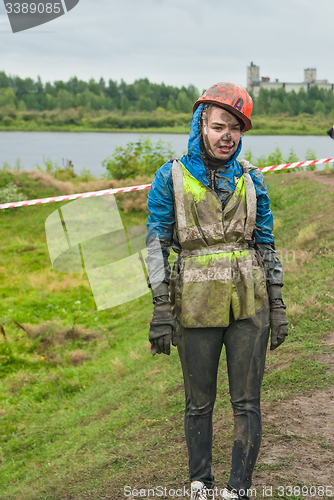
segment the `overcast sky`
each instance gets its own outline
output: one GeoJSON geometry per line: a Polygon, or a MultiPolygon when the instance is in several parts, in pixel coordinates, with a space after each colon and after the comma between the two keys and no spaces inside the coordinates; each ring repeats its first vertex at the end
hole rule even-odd
{"type": "Polygon", "coordinates": [[[76,76],[85,80],[102,77],[119,81],[122,77],[128,84],[144,76],[155,82],[180,86],[193,84],[201,90],[219,81],[231,81],[246,86],[246,68],[251,61],[260,66],[260,75],[289,82],[302,82],[304,68],[317,67],[317,78],[334,83],[333,38],[334,3],[329,0],[242,0],[236,1],[212,0],[81,0],[75,8],[63,16],[42,26],[20,33],[12,34],[3,2],[0,3],[0,69],[13,75],[36,78],[39,74],[44,82],[76,76]]]}

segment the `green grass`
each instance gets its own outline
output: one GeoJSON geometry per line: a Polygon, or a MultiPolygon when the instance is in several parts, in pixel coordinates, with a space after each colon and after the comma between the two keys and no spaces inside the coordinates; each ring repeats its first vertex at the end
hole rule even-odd
{"type": "MultiPolygon", "coordinates": [[[[32,118],[28,121],[21,120],[17,117],[11,120],[9,125],[0,121],[0,131],[17,131],[84,132],[125,133],[135,132],[138,133],[161,133],[188,134],[190,125],[191,114],[174,115],[169,113],[165,116],[158,117],[153,113],[158,126],[149,126],[150,120],[150,115],[142,115],[138,114],[138,119],[147,119],[147,125],[139,126],[135,124],[136,117],[126,115],[119,118],[121,126],[110,126],[102,113],[101,118],[97,118],[93,115],[81,120],[65,122],[52,118],[45,117],[45,112],[36,113],[36,118],[32,118]],[[175,120],[175,125],[164,124],[165,120],[175,120]]],[[[253,135],[325,135],[328,128],[329,118],[323,115],[310,115],[305,113],[300,115],[291,117],[286,115],[268,116],[258,116],[256,115],[252,117],[253,128],[246,134],[253,135]]]]}
{"type": "Polygon", "coordinates": [[[132,128],[128,127],[124,128],[99,128],[77,125],[64,125],[60,126],[52,125],[43,125],[33,122],[27,126],[24,123],[15,123],[9,126],[5,126],[0,123],[0,131],[19,131],[42,132],[66,132],[85,133],[89,132],[102,133],[135,133],[148,134],[152,133],[171,134],[189,134],[189,126],[162,127],[132,128]]]}
{"type": "MultiPolygon", "coordinates": [[[[44,229],[45,218],[57,208],[55,204],[0,211],[1,242],[0,257],[0,321],[4,331],[0,339],[0,499],[15,500],[123,498],[123,487],[188,486],[187,456],[183,431],[183,408],[184,400],[181,371],[176,350],[169,356],[151,356],[147,336],[152,310],[150,293],[129,303],[104,311],[96,311],[89,284],[84,274],[67,275],[51,270],[44,229]],[[78,363],[72,362],[79,353],[78,363]]],[[[266,177],[276,223],[275,236],[285,270],[284,298],[288,306],[290,334],[285,344],[268,357],[263,387],[263,401],[274,402],[294,394],[328,386],[333,383],[333,374],[317,360],[320,353],[329,352],[330,347],[321,345],[321,335],[333,328],[334,266],[333,211],[334,200],[326,188],[297,176],[271,174],[266,177]]],[[[230,457],[228,451],[233,433],[226,369],[222,355],[214,420],[225,422],[214,441],[215,463],[225,464],[228,471],[230,457]]],[[[21,190],[29,197],[53,196],[56,188],[41,185],[20,174],[21,190]]],[[[144,225],[146,216],[143,212],[121,213],[123,223],[144,225]]],[[[216,477],[221,484],[226,478],[226,471],[216,477]]]]}
{"type": "Polygon", "coordinates": [[[251,135],[326,135],[326,131],[328,130],[328,118],[322,115],[314,116],[306,114],[301,114],[301,115],[290,117],[285,115],[271,116],[256,116],[252,117],[253,128],[247,133],[251,135]]]}

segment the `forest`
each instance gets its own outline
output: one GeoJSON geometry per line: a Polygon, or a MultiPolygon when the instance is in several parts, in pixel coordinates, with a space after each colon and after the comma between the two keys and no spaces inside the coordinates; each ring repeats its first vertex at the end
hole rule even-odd
{"type": "MultiPolygon", "coordinates": [[[[179,88],[171,85],[152,83],[146,77],[129,84],[122,80],[119,82],[109,79],[108,84],[102,77],[98,82],[91,78],[88,83],[73,76],[67,82],[61,81],[43,83],[40,77],[35,79],[8,75],[2,70],[0,76],[0,130],[45,131],[74,131],[79,132],[96,131],[111,132],[126,131],[187,133],[194,103],[204,90],[200,91],[193,84],[179,88]]],[[[306,92],[302,88],[298,93],[294,91],[287,93],[284,88],[269,90],[261,88],[258,97],[254,97],[253,126],[249,134],[266,135],[322,135],[334,120],[334,92],[313,86],[306,92]]]]}
{"type": "MultiPolygon", "coordinates": [[[[191,113],[193,104],[200,94],[199,90],[193,85],[180,88],[168,85],[153,83],[146,78],[137,80],[133,83],[128,84],[122,80],[118,83],[110,78],[107,84],[102,77],[98,82],[93,79],[86,82],[75,77],[70,78],[67,82],[59,81],[43,83],[39,76],[36,81],[31,78],[22,79],[18,76],[10,76],[1,70],[0,75],[0,108],[8,107],[19,111],[32,110],[42,111],[60,109],[82,108],[87,112],[102,110],[115,111],[120,111],[124,114],[132,112],[151,112],[155,110],[164,110],[176,113],[191,113]]],[[[298,93],[294,91],[287,93],[284,88],[268,90],[262,87],[256,100],[252,95],[254,102],[254,115],[269,115],[286,114],[290,116],[296,116],[302,113],[307,113],[313,115],[319,113],[330,114],[334,109],[334,93],[329,90],[320,89],[316,86],[312,86],[307,93],[303,88],[298,93]]]]}
{"type": "Polygon", "coordinates": [[[173,112],[190,113],[194,102],[199,96],[199,90],[192,85],[185,87],[179,88],[162,84],[151,83],[147,78],[137,80],[131,84],[127,84],[123,80],[119,83],[110,79],[108,85],[102,77],[97,83],[93,78],[87,83],[75,77],[69,79],[68,82],[56,81],[52,84],[48,82],[43,84],[40,78],[35,81],[31,78],[23,79],[17,76],[7,76],[3,70],[0,74],[0,108],[7,106],[21,111],[28,110],[35,110],[39,111],[59,109],[63,110],[73,108],[83,108],[86,112],[102,110],[114,111],[119,110],[124,114],[131,111],[148,112],[161,108],[173,112]]]}

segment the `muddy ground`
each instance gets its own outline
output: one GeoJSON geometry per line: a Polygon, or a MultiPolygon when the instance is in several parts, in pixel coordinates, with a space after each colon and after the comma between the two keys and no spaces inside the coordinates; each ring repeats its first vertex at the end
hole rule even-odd
{"type": "Polygon", "coordinates": [[[291,173],[289,175],[298,177],[302,177],[310,179],[310,180],[318,182],[318,183],[327,185],[330,189],[329,191],[330,193],[334,193],[334,175],[331,173],[326,172],[322,171],[303,171],[305,172],[300,171],[291,173]]]}
{"type": "MultiPolygon", "coordinates": [[[[257,471],[254,477],[254,487],[262,491],[262,485],[272,485],[273,489],[278,487],[298,484],[309,486],[331,486],[334,499],[334,386],[324,390],[315,391],[306,395],[299,395],[270,407],[263,406],[263,412],[264,436],[258,460],[258,465],[271,466],[272,471],[257,471]]],[[[318,360],[329,365],[334,370],[334,350],[329,354],[324,354],[318,360]]],[[[325,335],[323,339],[324,344],[334,346],[334,331],[325,335]]],[[[317,490],[317,494],[313,498],[325,498],[320,494],[322,490],[317,490]]],[[[313,497],[306,494],[305,499],[313,497]]]]}
{"type": "MultiPolygon", "coordinates": [[[[306,394],[295,395],[276,404],[262,402],[263,437],[256,469],[253,476],[253,494],[253,498],[259,499],[268,498],[276,499],[281,498],[307,499],[334,498],[334,385],[327,389],[316,391],[306,394]],[[309,494],[297,496],[298,488],[292,490],[293,496],[287,487],[298,485],[309,494]],[[330,487],[332,492],[332,496],[322,495],[321,486],[330,487]],[[263,487],[272,489],[266,489],[267,495],[263,495],[263,487]],[[311,486],[317,487],[310,490],[311,486]]],[[[334,371],[334,331],[324,335],[323,344],[333,346],[333,350],[328,354],[322,354],[318,361],[329,365],[330,369],[334,371]]],[[[212,465],[217,478],[228,471],[229,456],[227,461],[212,465]]],[[[214,435],[219,436],[221,430],[227,423],[217,419],[214,425],[214,435]]],[[[233,423],[231,415],[228,424],[232,427],[233,423]]],[[[223,486],[219,480],[219,488],[223,486]]]]}
{"type": "MultiPolygon", "coordinates": [[[[334,498],[334,385],[326,389],[293,396],[275,404],[262,402],[263,438],[255,472],[253,476],[252,494],[251,498],[258,500],[265,498],[291,500],[334,498]],[[331,489],[332,495],[325,496],[326,486],[331,489]],[[290,490],[291,485],[294,489],[290,490]]],[[[233,433],[233,417],[231,412],[222,418],[216,414],[213,427],[214,438],[213,447],[213,470],[218,491],[224,487],[229,474],[233,433]]],[[[174,463],[163,471],[165,482],[171,489],[190,488],[187,479],[187,458],[185,437],[180,438],[174,441],[174,451],[181,453],[178,459],[180,463],[177,473],[182,480],[175,481],[176,472],[174,463]]],[[[334,331],[325,333],[323,340],[324,345],[333,346],[329,354],[321,354],[319,361],[328,365],[334,372],[334,331]]],[[[162,471],[157,471],[154,467],[136,482],[137,489],[153,487],[152,480],[161,480],[162,471]]],[[[103,498],[114,500],[125,498],[120,484],[113,493],[109,491],[103,498]]],[[[189,496],[174,496],[166,495],[159,498],[179,500],[189,499],[189,496]]],[[[129,495],[128,500],[135,500],[137,496],[129,495]]],[[[166,454],[166,465],[170,462],[166,454]]],[[[144,497],[154,500],[155,496],[144,497]]],[[[218,495],[215,500],[223,498],[218,495]]]]}
{"type": "MultiPolygon", "coordinates": [[[[258,466],[272,466],[272,471],[256,471],[253,487],[262,492],[263,485],[272,485],[273,489],[279,486],[287,486],[293,484],[323,486],[331,486],[334,499],[334,386],[324,390],[315,391],[307,395],[300,395],[271,407],[262,406],[263,410],[264,436],[258,460],[258,466]]],[[[334,177],[313,172],[301,172],[293,175],[306,177],[320,183],[327,184],[334,193],[334,177]]],[[[334,349],[330,354],[322,355],[319,361],[328,364],[334,371],[334,349]]],[[[324,344],[334,346],[334,331],[324,336],[324,344]]],[[[321,494],[323,490],[318,490],[313,498],[324,498],[321,494]]],[[[306,494],[305,498],[312,498],[312,496],[306,494]]]]}

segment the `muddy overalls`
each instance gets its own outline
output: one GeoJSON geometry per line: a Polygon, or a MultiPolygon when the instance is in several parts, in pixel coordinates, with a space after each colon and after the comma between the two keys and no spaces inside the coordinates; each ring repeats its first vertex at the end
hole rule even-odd
{"type": "Polygon", "coordinates": [[[177,236],[182,250],[174,266],[171,279],[171,300],[177,320],[177,345],[182,367],[186,393],[185,432],[189,455],[190,481],[200,480],[209,488],[214,487],[214,478],[211,472],[212,454],[212,413],[216,396],[217,374],[219,360],[223,344],[225,344],[229,382],[229,389],[234,416],[234,444],[232,454],[232,466],[228,485],[237,490],[247,490],[251,484],[251,478],[261,441],[260,391],[262,382],[269,331],[269,312],[265,273],[259,256],[249,245],[255,225],[256,213],[256,196],[253,182],[248,172],[249,163],[240,161],[244,171],[233,194],[224,209],[216,193],[193,177],[179,161],[174,161],[172,171],[177,236]]]}

